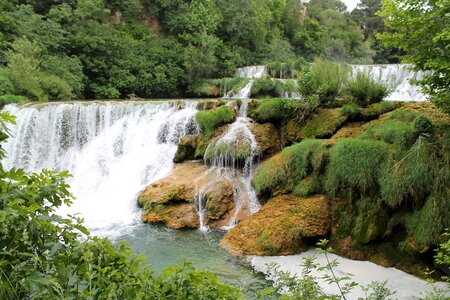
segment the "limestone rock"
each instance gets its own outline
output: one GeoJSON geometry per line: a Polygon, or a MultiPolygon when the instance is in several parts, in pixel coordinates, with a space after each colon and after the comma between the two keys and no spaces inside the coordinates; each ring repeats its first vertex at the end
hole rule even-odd
{"type": "Polygon", "coordinates": [[[193,160],[195,157],[195,153],[197,146],[199,137],[196,135],[186,135],[180,139],[173,161],[176,163],[180,163],[187,160],[193,160]]]}
{"type": "Polygon", "coordinates": [[[285,255],[297,253],[304,251],[308,245],[303,242],[305,238],[321,237],[325,235],[329,232],[331,220],[330,210],[327,198],[322,195],[314,196],[306,198],[302,198],[290,195],[281,195],[272,199],[258,212],[245,219],[233,228],[222,240],[221,245],[234,254],[267,255],[285,255]]]}
{"type": "Polygon", "coordinates": [[[280,136],[274,125],[270,123],[261,124],[255,123],[250,124],[250,129],[255,137],[258,144],[260,154],[264,157],[272,155],[280,151],[282,147],[280,136]]]}
{"type": "Polygon", "coordinates": [[[152,223],[162,223],[171,228],[198,228],[200,225],[199,217],[196,208],[197,196],[206,208],[206,213],[204,217],[205,225],[213,227],[220,227],[228,225],[235,212],[235,204],[234,199],[233,186],[230,181],[225,179],[215,180],[210,170],[201,163],[197,162],[184,162],[186,163],[177,164],[168,176],[148,186],[138,197],[138,203],[143,207],[144,211],[141,217],[142,221],[152,223]]]}

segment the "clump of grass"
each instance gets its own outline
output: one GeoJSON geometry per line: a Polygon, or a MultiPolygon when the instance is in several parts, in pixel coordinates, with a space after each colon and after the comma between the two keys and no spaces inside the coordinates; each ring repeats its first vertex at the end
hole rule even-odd
{"type": "Polygon", "coordinates": [[[340,113],[340,109],[335,108],[333,109],[318,109],[316,113],[309,118],[306,122],[300,129],[300,136],[303,138],[326,138],[332,136],[346,120],[348,118],[340,113]]]}
{"type": "Polygon", "coordinates": [[[341,95],[344,85],[347,80],[349,69],[345,66],[340,66],[339,64],[329,61],[317,59],[311,64],[310,68],[302,72],[299,77],[299,90],[302,96],[306,97],[314,95],[318,95],[320,104],[325,105],[329,104],[341,95]]]}
{"type": "Polygon", "coordinates": [[[315,171],[319,172],[322,167],[319,165],[324,162],[318,158],[325,148],[321,140],[305,140],[299,143],[286,148],[278,155],[265,162],[261,165],[253,179],[252,183],[256,191],[260,195],[275,195],[284,192],[289,192],[293,190],[296,184],[313,172],[315,171]]]}
{"type": "Polygon", "coordinates": [[[253,79],[253,84],[251,90],[251,96],[254,97],[263,95],[276,96],[276,81],[272,79],[268,78],[255,78],[257,79],[253,79]]]}
{"type": "Polygon", "coordinates": [[[251,154],[251,146],[248,142],[239,140],[233,141],[222,141],[220,140],[209,145],[206,150],[204,155],[204,159],[208,161],[212,160],[213,158],[217,158],[223,160],[226,164],[230,165],[235,166],[246,160],[251,154]]]}
{"type": "Polygon", "coordinates": [[[256,115],[257,121],[264,122],[275,121],[279,121],[285,117],[286,109],[287,105],[286,104],[286,99],[276,98],[273,99],[265,100],[261,102],[256,110],[256,115]]]}
{"type": "Polygon", "coordinates": [[[209,139],[215,129],[222,125],[233,122],[236,117],[234,110],[228,106],[222,106],[206,111],[201,111],[197,112],[195,118],[201,129],[203,133],[205,139],[209,139]]]}
{"type": "Polygon", "coordinates": [[[383,142],[370,140],[350,139],[342,139],[337,142],[335,146],[331,149],[329,166],[327,172],[326,188],[330,195],[335,195],[338,190],[344,188],[351,188],[365,194],[371,190],[377,189],[379,180],[389,157],[389,151],[387,145],[383,142]]]}
{"type": "Polygon", "coordinates": [[[382,101],[383,98],[387,96],[389,92],[388,88],[385,84],[380,81],[375,79],[369,74],[363,72],[359,72],[346,83],[345,89],[345,93],[351,96],[353,102],[363,107],[367,106],[370,104],[382,101]]]}
{"type": "Polygon", "coordinates": [[[341,115],[346,117],[349,118],[353,118],[359,113],[361,109],[360,106],[355,103],[348,103],[350,104],[345,104],[341,107],[339,111],[341,115]]]}
{"type": "Polygon", "coordinates": [[[405,122],[400,121],[393,119],[389,119],[379,124],[368,124],[365,128],[365,132],[359,137],[363,139],[371,138],[369,139],[381,140],[385,142],[390,144],[394,144],[400,148],[397,149],[406,149],[410,147],[414,143],[416,135],[415,135],[412,124],[405,122]]]}
{"type": "Polygon", "coordinates": [[[434,158],[430,154],[431,149],[427,143],[419,139],[416,144],[405,156],[386,172],[381,180],[381,186],[380,190],[383,200],[391,207],[398,207],[408,200],[412,200],[409,204],[419,208],[423,204],[422,202],[430,192],[433,184],[432,162],[434,158]]]}

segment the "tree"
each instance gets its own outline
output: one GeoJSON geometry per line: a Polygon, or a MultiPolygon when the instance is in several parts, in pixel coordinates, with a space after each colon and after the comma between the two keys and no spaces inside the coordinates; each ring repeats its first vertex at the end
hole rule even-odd
{"type": "Polygon", "coordinates": [[[404,62],[413,64],[412,68],[416,70],[429,71],[419,82],[426,92],[430,94],[434,103],[444,111],[450,114],[450,53],[449,49],[450,39],[450,19],[448,16],[450,9],[450,1],[446,0],[383,0],[383,8],[381,14],[387,27],[395,31],[382,33],[379,36],[387,45],[397,47],[405,52],[404,62]]]}

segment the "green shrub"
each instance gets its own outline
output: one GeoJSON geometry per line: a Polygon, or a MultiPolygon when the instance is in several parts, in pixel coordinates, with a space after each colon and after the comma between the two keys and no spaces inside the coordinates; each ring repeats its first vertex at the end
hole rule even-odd
{"type": "Polygon", "coordinates": [[[268,78],[255,78],[257,79],[253,79],[253,84],[251,88],[251,96],[254,97],[262,95],[276,96],[275,88],[276,86],[276,81],[272,79],[268,78]]]}
{"type": "Polygon", "coordinates": [[[257,121],[262,122],[278,121],[286,117],[286,99],[274,98],[275,99],[265,100],[260,103],[256,111],[256,115],[257,121]]]}
{"type": "Polygon", "coordinates": [[[404,122],[392,119],[389,119],[380,124],[370,124],[365,127],[365,132],[359,137],[363,139],[366,138],[381,140],[387,143],[397,145],[401,149],[406,149],[410,147],[414,142],[416,136],[413,129],[413,126],[409,123],[404,122]]]}
{"type": "Polygon", "coordinates": [[[257,171],[252,183],[257,193],[261,195],[274,195],[280,192],[289,192],[293,190],[296,184],[316,170],[320,172],[324,167],[320,165],[323,161],[317,159],[324,150],[323,141],[311,139],[303,141],[286,148],[278,155],[263,163],[257,171]]]}
{"type": "Polygon", "coordinates": [[[340,109],[340,113],[341,115],[346,117],[349,118],[356,116],[360,111],[360,106],[355,103],[349,103],[351,104],[346,104],[341,107],[340,109]]]}
{"type": "Polygon", "coordinates": [[[48,99],[53,100],[66,100],[72,98],[72,89],[68,83],[64,80],[54,75],[46,75],[41,77],[41,87],[48,99]]]}
{"type": "Polygon", "coordinates": [[[0,98],[0,110],[4,105],[14,103],[19,103],[24,101],[28,99],[27,98],[23,96],[14,95],[8,94],[4,95],[1,95],[0,98]]]}
{"type": "Polygon", "coordinates": [[[415,132],[417,136],[423,134],[428,134],[428,135],[432,134],[434,130],[432,122],[427,118],[424,116],[420,115],[415,118],[413,122],[413,127],[415,132]]]}
{"type": "Polygon", "coordinates": [[[347,79],[349,70],[347,66],[341,66],[334,62],[317,59],[311,64],[309,69],[304,71],[299,78],[299,89],[302,96],[307,97],[315,94],[319,96],[320,105],[326,105],[333,101],[340,96],[344,85],[347,79]]]}
{"type": "Polygon", "coordinates": [[[330,195],[335,195],[338,190],[346,187],[353,188],[364,194],[377,188],[379,180],[389,158],[389,150],[385,143],[378,141],[354,139],[342,139],[337,142],[335,146],[331,149],[329,166],[327,172],[327,179],[326,186],[327,190],[330,195]]]}
{"type": "Polygon", "coordinates": [[[210,138],[214,130],[220,126],[234,121],[236,117],[234,110],[228,106],[222,106],[206,111],[201,111],[197,112],[195,118],[197,122],[202,130],[205,138],[208,139],[210,138]]]}
{"type": "Polygon", "coordinates": [[[383,98],[387,96],[389,92],[386,85],[380,81],[373,79],[371,75],[363,72],[358,72],[355,77],[349,80],[346,85],[345,89],[345,93],[351,96],[353,102],[357,103],[359,105],[364,107],[372,103],[380,102],[383,98]]]}
{"type": "Polygon", "coordinates": [[[197,80],[190,84],[189,89],[195,94],[199,96],[206,96],[213,97],[221,95],[221,89],[218,84],[217,80],[208,80],[202,79],[204,80],[197,80]]]}

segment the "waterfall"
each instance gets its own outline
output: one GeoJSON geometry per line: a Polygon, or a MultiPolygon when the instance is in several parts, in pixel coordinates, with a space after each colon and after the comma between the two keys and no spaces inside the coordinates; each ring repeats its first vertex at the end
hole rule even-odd
{"type": "Polygon", "coordinates": [[[266,74],[266,67],[264,66],[248,66],[246,67],[238,68],[235,73],[235,77],[248,78],[261,78],[265,76],[266,74]]]}
{"type": "Polygon", "coordinates": [[[17,125],[12,127],[12,137],[5,146],[7,157],[3,163],[6,168],[16,167],[31,171],[39,171],[45,168],[69,171],[74,176],[67,180],[76,199],[71,207],[62,207],[60,213],[80,213],[85,220],[85,224],[94,234],[109,235],[117,232],[117,228],[126,228],[126,226],[113,226],[126,224],[131,225],[139,219],[139,211],[136,206],[136,194],[147,185],[163,177],[172,169],[172,161],[180,136],[198,133],[198,127],[194,120],[196,109],[196,102],[139,102],[76,102],[39,105],[33,105],[21,108],[9,105],[6,109],[16,116],[17,125]]]}
{"type": "Polygon", "coordinates": [[[251,184],[251,179],[256,168],[255,162],[259,156],[259,150],[258,145],[254,136],[250,129],[251,119],[247,117],[248,99],[243,99],[235,122],[231,124],[226,132],[216,140],[209,144],[206,150],[204,159],[206,164],[210,165],[209,174],[210,179],[208,184],[198,191],[197,196],[197,209],[199,216],[201,229],[206,230],[207,228],[204,222],[204,201],[203,196],[205,191],[216,182],[220,180],[225,179],[230,182],[233,187],[233,197],[236,205],[236,209],[229,223],[224,229],[229,229],[237,224],[239,215],[243,213],[250,214],[254,213],[260,209],[260,205],[257,198],[256,193],[251,184]]]}
{"type": "Polygon", "coordinates": [[[431,72],[415,71],[410,70],[411,65],[401,64],[391,64],[387,65],[351,65],[353,75],[359,72],[364,72],[370,74],[374,79],[379,80],[387,85],[391,92],[384,100],[391,101],[428,101],[428,95],[423,94],[421,91],[421,87],[410,83],[410,80],[421,80],[425,76],[431,74],[431,72]]]}

